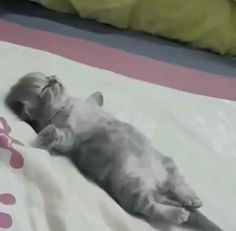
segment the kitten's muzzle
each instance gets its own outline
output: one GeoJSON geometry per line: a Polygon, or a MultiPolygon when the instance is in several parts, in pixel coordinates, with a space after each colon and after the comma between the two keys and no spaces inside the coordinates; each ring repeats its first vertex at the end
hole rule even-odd
{"type": "Polygon", "coordinates": [[[50,78],[48,82],[48,85],[51,86],[59,82],[57,80],[56,78],[50,78]]]}
{"type": "Polygon", "coordinates": [[[59,82],[55,76],[50,76],[52,77],[48,77],[48,86],[50,87],[56,85],[54,84],[58,84],[60,87],[61,88],[62,88],[62,84],[59,82]]]}

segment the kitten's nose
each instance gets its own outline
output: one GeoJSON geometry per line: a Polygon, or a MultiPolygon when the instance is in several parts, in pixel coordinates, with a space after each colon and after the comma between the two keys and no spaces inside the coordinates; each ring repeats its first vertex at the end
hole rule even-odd
{"type": "Polygon", "coordinates": [[[57,83],[57,81],[56,77],[49,77],[48,79],[49,83],[48,81],[49,85],[53,85],[53,84],[57,83]]]}
{"type": "Polygon", "coordinates": [[[50,85],[52,85],[56,83],[58,81],[55,79],[50,79],[49,82],[50,85]]]}

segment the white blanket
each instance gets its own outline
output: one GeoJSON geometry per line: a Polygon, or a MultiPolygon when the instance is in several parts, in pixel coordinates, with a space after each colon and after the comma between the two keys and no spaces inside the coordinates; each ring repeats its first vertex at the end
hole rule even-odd
{"type": "MultiPolygon", "coordinates": [[[[99,90],[103,92],[105,100],[105,108],[120,118],[133,124],[150,137],[159,150],[174,158],[182,173],[203,200],[204,205],[200,211],[212,221],[226,231],[236,231],[235,209],[236,201],[235,195],[236,191],[236,103],[228,101],[190,94],[127,78],[123,76],[77,63],[48,53],[3,42],[0,42],[0,116],[4,117],[12,129],[10,136],[22,142],[24,146],[12,143],[5,122],[0,118],[0,231],[5,227],[12,231],[98,231],[149,231],[156,230],[145,222],[129,215],[125,212],[104,192],[96,186],[85,179],[73,166],[70,162],[61,157],[51,157],[47,152],[29,147],[36,135],[28,125],[17,120],[3,105],[3,99],[10,86],[26,73],[33,71],[41,71],[47,74],[56,74],[65,84],[72,94],[84,97],[95,91],[99,90]]],[[[183,230],[183,227],[173,227],[169,230],[183,230]]]]}

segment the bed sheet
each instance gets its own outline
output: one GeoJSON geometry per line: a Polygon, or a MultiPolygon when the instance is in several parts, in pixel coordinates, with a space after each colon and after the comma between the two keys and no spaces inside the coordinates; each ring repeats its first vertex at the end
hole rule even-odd
{"type": "Polygon", "coordinates": [[[3,99],[12,84],[24,74],[33,71],[42,71],[49,75],[57,75],[63,82],[72,95],[84,97],[95,91],[99,90],[104,94],[105,102],[105,109],[123,120],[131,123],[147,135],[161,152],[173,157],[185,177],[202,199],[205,205],[199,211],[222,229],[228,231],[234,231],[236,226],[235,219],[235,202],[236,182],[235,177],[236,151],[236,103],[228,100],[218,99],[183,92],[130,78],[104,70],[82,64],[48,53],[5,42],[0,42],[0,116],[1,137],[5,137],[1,143],[0,167],[1,171],[0,200],[0,213],[4,218],[1,225],[15,231],[49,230],[53,231],[94,230],[131,230],[204,230],[187,227],[160,227],[156,224],[151,225],[127,214],[108,196],[99,188],[86,180],[67,160],[60,157],[51,157],[47,152],[35,149],[30,146],[36,135],[29,126],[17,120],[3,105],[3,99]],[[8,130],[6,123],[11,127],[12,131],[8,130]],[[23,145],[19,145],[19,140],[23,145]]]}

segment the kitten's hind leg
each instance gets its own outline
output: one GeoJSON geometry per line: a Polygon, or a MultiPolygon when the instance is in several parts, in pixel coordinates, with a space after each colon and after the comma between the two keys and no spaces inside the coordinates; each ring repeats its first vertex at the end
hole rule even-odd
{"type": "Polygon", "coordinates": [[[168,157],[164,157],[163,159],[163,163],[165,166],[167,170],[168,174],[168,178],[167,182],[169,189],[175,198],[184,206],[189,209],[193,210],[198,208],[202,206],[202,202],[201,201],[197,196],[196,194],[186,182],[179,172],[175,164],[172,159],[168,157]]]}
{"type": "Polygon", "coordinates": [[[190,213],[185,209],[181,207],[178,207],[161,203],[156,201],[151,194],[146,195],[140,194],[140,196],[137,204],[135,208],[136,213],[143,216],[148,219],[155,220],[163,220],[176,224],[181,224],[187,221],[189,217],[190,213]]]}
{"type": "Polygon", "coordinates": [[[167,196],[161,195],[158,193],[158,194],[153,197],[155,197],[155,201],[157,201],[157,202],[162,204],[169,205],[177,207],[183,207],[181,203],[179,201],[172,199],[167,196]]]}
{"type": "Polygon", "coordinates": [[[170,179],[171,185],[171,190],[174,195],[183,205],[184,206],[189,209],[194,210],[201,207],[202,205],[202,201],[198,198],[196,194],[191,188],[184,180],[182,176],[180,174],[176,173],[176,174],[170,177],[173,179],[170,179]]]}

